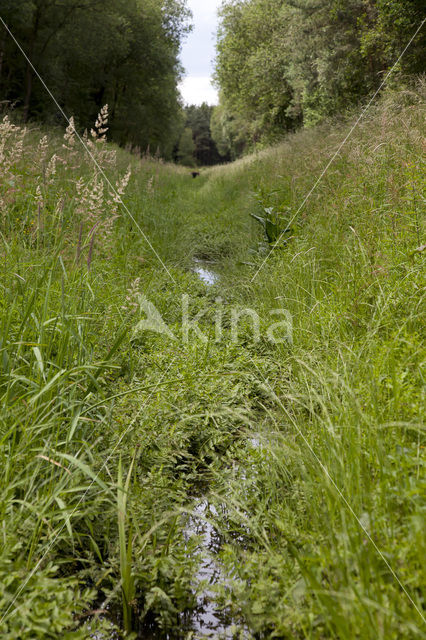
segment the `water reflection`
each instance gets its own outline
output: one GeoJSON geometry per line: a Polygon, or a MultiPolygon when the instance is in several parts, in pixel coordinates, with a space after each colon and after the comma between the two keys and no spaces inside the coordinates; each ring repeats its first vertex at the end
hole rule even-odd
{"type": "Polygon", "coordinates": [[[219,275],[210,268],[213,263],[199,259],[194,259],[194,265],[193,269],[194,271],[206,285],[211,286],[215,284],[219,280],[219,275]]]}

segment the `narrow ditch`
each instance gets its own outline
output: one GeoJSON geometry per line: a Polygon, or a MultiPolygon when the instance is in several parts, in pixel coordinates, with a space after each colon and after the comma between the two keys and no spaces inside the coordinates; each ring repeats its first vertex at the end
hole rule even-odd
{"type": "MultiPolygon", "coordinates": [[[[229,579],[219,561],[218,557],[222,544],[221,536],[211,522],[218,514],[215,507],[209,502],[208,493],[195,498],[192,512],[183,520],[183,534],[187,543],[193,535],[199,538],[197,558],[198,562],[198,568],[194,576],[193,588],[197,596],[197,608],[193,611],[184,613],[182,619],[182,633],[193,640],[215,639],[226,640],[232,640],[237,637],[241,640],[247,640],[251,637],[247,628],[241,627],[241,623],[227,619],[216,600],[215,585],[226,585],[229,579]],[[235,637],[236,626],[239,629],[235,637]]],[[[194,259],[194,265],[192,269],[207,286],[212,286],[218,282],[220,278],[219,274],[212,269],[214,262],[201,259],[194,259]]],[[[167,634],[166,636],[154,625],[152,629],[145,626],[139,637],[151,640],[158,638],[169,640],[182,635],[167,634]]],[[[261,447],[260,439],[251,435],[248,440],[252,447],[257,449],[261,447]]],[[[101,634],[93,634],[93,640],[108,640],[101,634]]],[[[246,472],[242,468],[241,473],[242,480],[246,480],[246,472]]],[[[111,634],[111,640],[118,636],[111,634]]],[[[118,612],[117,621],[122,617],[118,612]]]]}
{"type": "MultiPolygon", "coordinates": [[[[194,632],[193,640],[216,638],[223,640],[232,640],[235,636],[235,621],[225,621],[225,617],[218,607],[214,590],[214,586],[219,584],[226,585],[228,578],[217,559],[222,543],[220,536],[212,524],[210,519],[218,515],[214,506],[209,503],[208,495],[204,495],[195,502],[192,514],[188,516],[184,530],[186,540],[195,535],[201,538],[199,557],[199,567],[194,577],[194,588],[197,594],[197,609],[191,617],[191,626],[194,632]]],[[[195,258],[193,270],[208,287],[217,283],[221,276],[212,269],[214,262],[195,258]]],[[[248,630],[239,626],[238,637],[242,639],[251,637],[248,630]]],[[[260,441],[253,436],[248,439],[253,448],[260,448],[260,441]]],[[[241,476],[245,477],[244,471],[241,476]]]]}
{"type": "MultiPolygon", "coordinates": [[[[217,558],[222,545],[221,537],[211,522],[218,514],[215,507],[209,502],[208,495],[204,495],[196,501],[192,514],[188,518],[184,530],[186,540],[195,535],[201,539],[199,547],[199,567],[194,577],[194,588],[197,594],[197,609],[191,617],[191,626],[194,631],[193,640],[213,638],[219,638],[223,640],[231,640],[235,637],[235,629],[238,628],[238,637],[242,640],[250,638],[250,634],[247,628],[241,627],[241,623],[233,620],[227,620],[217,603],[214,589],[215,585],[227,585],[229,579],[217,558]]],[[[262,448],[261,441],[256,437],[252,436],[247,439],[251,446],[256,449],[262,448]]],[[[247,475],[247,470],[241,468],[241,477],[244,482],[247,475]]]]}
{"type": "Polygon", "coordinates": [[[216,584],[225,582],[227,577],[223,575],[222,569],[216,559],[217,554],[220,548],[221,542],[215,529],[208,519],[210,515],[217,515],[216,511],[205,496],[197,501],[192,514],[188,518],[184,532],[187,541],[193,536],[201,537],[199,556],[199,566],[194,579],[194,588],[198,594],[197,601],[197,608],[192,618],[192,625],[195,638],[214,638],[218,636],[222,638],[232,638],[215,602],[215,595],[211,588],[216,584]],[[200,585],[204,586],[200,590],[200,585]]]}

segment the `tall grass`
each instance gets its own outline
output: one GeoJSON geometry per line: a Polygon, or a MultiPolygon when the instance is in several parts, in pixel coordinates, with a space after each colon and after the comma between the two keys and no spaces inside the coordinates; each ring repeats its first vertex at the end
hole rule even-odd
{"type": "Polygon", "coordinates": [[[282,144],[231,165],[204,170],[197,182],[182,168],[131,155],[103,141],[105,122],[90,147],[170,273],[171,279],[89,159],[79,149],[72,126],[63,137],[34,129],[24,131],[4,121],[0,133],[1,174],[0,413],[0,508],[2,514],[0,564],[1,637],[9,638],[89,638],[95,631],[111,638],[114,633],[181,637],[191,631],[191,610],[196,606],[198,537],[188,539],[186,518],[175,515],[193,510],[194,496],[203,493],[216,508],[208,515],[221,540],[216,553],[226,576],[215,585],[217,604],[239,632],[262,638],[423,638],[424,530],[424,385],[423,362],[424,254],[423,85],[412,89],[387,94],[356,130],[293,223],[291,235],[262,265],[269,249],[261,227],[252,219],[269,211],[275,220],[290,221],[351,124],[342,121],[292,135],[282,144]],[[242,328],[236,345],[226,324],[222,340],[175,342],[154,334],[133,331],[141,317],[137,303],[140,292],[153,302],[175,335],[180,336],[180,295],[190,293],[191,314],[207,309],[201,327],[214,337],[214,299],[220,294],[225,309],[253,307],[264,321],[271,309],[285,308],[294,316],[293,345],[254,341],[247,326],[242,328]],[[191,271],[193,257],[213,259],[221,282],[209,290],[191,271]]]}
{"type": "Polygon", "coordinates": [[[123,619],[124,629],[128,632],[132,632],[132,603],[135,596],[135,587],[134,578],[132,574],[132,536],[131,529],[128,533],[128,540],[126,534],[126,509],[133,464],[131,465],[125,482],[123,482],[121,459],[118,466],[117,497],[118,531],[119,535],[121,584],[123,603],[123,619]]]}

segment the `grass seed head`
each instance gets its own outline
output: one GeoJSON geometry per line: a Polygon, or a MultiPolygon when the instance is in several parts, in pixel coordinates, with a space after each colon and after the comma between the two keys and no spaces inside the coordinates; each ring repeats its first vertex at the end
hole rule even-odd
{"type": "Polygon", "coordinates": [[[95,124],[95,128],[91,130],[91,134],[93,139],[97,142],[106,142],[106,134],[108,130],[107,123],[108,125],[108,104],[103,106],[98,115],[95,124]]]}

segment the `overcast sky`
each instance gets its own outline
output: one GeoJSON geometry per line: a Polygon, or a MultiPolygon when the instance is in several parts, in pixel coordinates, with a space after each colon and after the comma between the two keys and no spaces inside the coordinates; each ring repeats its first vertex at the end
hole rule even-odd
{"type": "Polygon", "coordinates": [[[204,102],[211,104],[218,104],[217,90],[212,86],[210,81],[213,70],[213,63],[215,55],[215,34],[217,27],[217,10],[223,0],[188,0],[187,4],[193,14],[193,30],[184,43],[182,49],[181,60],[185,70],[185,76],[179,88],[186,104],[200,104],[204,102]]]}

